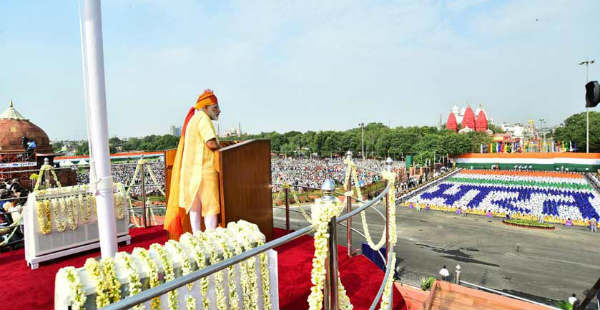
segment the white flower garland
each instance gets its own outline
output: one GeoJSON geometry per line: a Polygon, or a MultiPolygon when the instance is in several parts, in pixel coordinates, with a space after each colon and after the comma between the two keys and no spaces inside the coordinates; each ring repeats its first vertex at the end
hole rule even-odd
{"type": "MultiPolygon", "coordinates": [[[[382,230],[382,235],[379,242],[375,244],[372,239],[368,228],[368,224],[366,218],[365,211],[360,213],[362,222],[366,241],[373,250],[377,251],[382,248],[385,244],[385,237],[386,229],[382,230]]],[[[362,194],[359,186],[358,179],[356,168],[352,163],[351,168],[351,174],[354,182],[358,197],[362,199],[362,194]]]]}
{"type": "MultiPolygon", "coordinates": [[[[187,247],[187,248],[191,250],[193,257],[198,268],[198,270],[204,269],[207,265],[207,258],[204,253],[203,241],[189,233],[184,233],[180,238],[180,243],[187,247]]],[[[204,277],[200,279],[200,289],[202,300],[202,309],[208,310],[210,305],[208,297],[209,277],[204,277]]]]}
{"type": "MultiPolygon", "coordinates": [[[[235,267],[233,265],[227,268],[228,274],[228,280],[229,298],[230,308],[235,310],[239,309],[239,303],[236,286],[235,279],[235,267]]],[[[218,226],[214,232],[216,236],[217,244],[222,251],[224,260],[228,259],[234,256],[227,241],[226,230],[218,226]]]]}
{"type": "Polygon", "coordinates": [[[113,194],[113,200],[115,212],[117,219],[122,220],[124,217],[124,212],[123,208],[124,198],[123,194],[119,191],[118,191],[113,194]]]}
{"type": "MultiPolygon", "coordinates": [[[[268,259],[267,255],[264,251],[263,253],[259,254],[262,288],[263,309],[267,310],[271,310],[272,308],[270,292],[270,279],[268,267],[268,259]]],[[[264,240],[258,240],[258,247],[264,244],[264,240]]]]}
{"type": "Polygon", "coordinates": [[[86,199],[85,195],[81,194],[80,193],[77,197],[79,207],[81,215],[82,222],[84,223],[88,223],[91,211],[86,199]]]}
{"type": "MultiPolygon", "coordinates": [[[[253,276],[251,273],[252,272],[248,267],[248,263],[245,261],[239,264],[240,270],[240,282],[242,289],[242,295],[243,309],[251,309],[251,304],[252,302],[250,297],[252,289],[251,280],[253,276]]],[[[235,255],[241,254],[245,250],[249,250],[249,248],[245,248],[244,243],[243,232],[240,230],[242,226],[238,226],[235,222],[231,222],[227,224],[227,228],[228,234],[226,234],[230,239],[230,241],[234,248],[235,255]]]]}
{"type": "MultiPolygon", "coordinates": [[[[127,277],[129,293],[129,296],[133,296],[139,294],[142,290],[142,285],[140,277],[133,259],[130,255],[124,252],[118,252],[115,256],[116,261],[123,265],[125,270],[124,271],[127,277]]],[[[140,304],[133,307],[133,309],[138,310],[144,309],[144,304],[140,304]]]]}
{"type": "MultiPolygon", "coordinates": [[[[380,309],[387,310],[389,306],[389,298],[391,291],[395,271],[394,269],[396,257],[394,251],[394,246],[397,241],[396,214],[396,188],[395,184],[396,178],[396,174],[391,171],[383,171],[381,174],[383,179],[387,181],[390,187],[387,199],[388,206],[387,215],[389,220],[386,229],[382,232],[383,234],[381,239],[376,245],[372,240],[369,233],[368,226],[366,221],[365,212],[361,212],[362,223],[365,234],[365,238],[371,248],[377,251],[385,244],[385,234],[386,230],[389,231],[389,242],[387,251],[390,253],[388,265],[392,268],[384,290],[380,304],[380,309]]],[[[358,197],[362,197],[358,183],[358,179],[355,164],[350,160],[345,160],[348,166],[345,185],[349,184],[350,177],[353,178],[358,197]]],[[[346,187],[346,189],[352,196],[352,191],[346,187]]]]}
{"type": "MultiPolygon", "coordinates": [[[[171,281],[175,279],[175,275],[173,265],[171,260],[166,251],[160,244],[155,243],[150,246],[150,250],[159,256],[163,269],[165,282],[171,281]]],[[[169,306],[170,310],[178,310],[178,290],[172,290],[167,293],[169,306]]]]}
{"type": "Polygon", "coordinates": [[[58,198],[56,199],[52,199],[53,211],[54,217],[55,227],[58,232],[64,232],[66,229],[67,224],[67,220],[65,217],[66,210],[65,203],[65,199],[63,198],[58,198]]]}
{"type": "Polygon", "coordinates": [[[65,198],[66,210],[67,219],[67,223],[70,229],[72,230],[76,230],[78,226],[79,218],[79,214],[76,210],[75,205],[75,201],[74,197],[70,196],[65,198]]]}
{"type": "MultiPolygon", "coordinates": [[[[136,247],[133,251],[132,255],[142,262],[144,262],[145,270],[149,280],[149,284],[150,288],[156,287],[160,284],[158,270],[156,263],[150,256],[148,252],[143,248],[136,247]]],[[[160,297],[154,297],[151,302],[151,310],[157,310],[161,309],[161,302],[160,297]]]]}
{"type": "Polygon", "coordinates": [[[63,278],[66,282],[71,293],[70,294],[72,300],[69,300],[70,304],[70,309],[75,310],[83,309],[83,307],[87,298],[77,271],[74,267],[64,267],[59,270],[57,274],[57,278],[63,278]]]}
{"type": "MultiPolygon", "coordinates": [[[[184,253],[183,249],[180,244],[180,243],[174,240],[170,240],[166,242],[165,246],[173,252],[177,253],[176,257],[180,263],[182,271],[182,275],[187,275],[194,271],[193,268],[192,263],[188,256],[184,253]]],[[[186,310],[192,310],[196,309],[196,300],[190,293],[193,288],[194,283],[190,283],[186,285],[188,290],[188,294],[186,296],[186,310]]]]}
{"type": "MultiPolygon", "coordinates": [[[[256,258],[257,257],[253,256],[241,263],[245,269],[245,275],[243,280],[244,298],[244,306],[250,309],[257,309],[258,305],[258,297],[256,269],[255,267],[256,263],[256,258]]],[[[240,221],[238,224],[239,233],[238,234],[242,239],[243,246],[246,251],[253,248],[253,241],[250,237],[254,233],[245,225],[244,221],[240,221]]]]}
{"type": "MultiPolygon", "coordinates": [[[[331,201],[325,201],[318,199],[312,207],[311,211],[312,217],[312,224],[315,230],[314,239],[315,254],[313,260],[313,266],[311,272],[311,281],[313,285],[308,299],[309,307],[310,310],[318,310],[322,309],[323,297],[323,288],[326,274],[325,263],[328,253],[328,224],[331,218],[340,214],[343,208],[343,204],[337,204],[331,201]]],[[[338,291],[340,305],[340,309],[349,310],[353,308],[342,285],[338,278],[338,291]]]]}
{"type": "Polygon", "coordinates": [[[390,255],[389,260],[390,258],[390,263],[389,268],[392,268],[389,275],[386,283],[385,284],[384,290],[380,301],[380,310],[385,310],[389,309],[390,305],[389,303],[390,297],[391,292],[392,294],[392,289],[394,277],[394,273],[396,257],[394,252],[391,252],[390,255]]]}
{"type": "MultiPolygon", "coordinates": [[[[210,264],[217,264],[220,260],[217,252],[216,245],[217,241],[213,239],[215,239],[214,231],[208,231],[201,233],[197,232],[193,235],[199,237],[204,241],[204,244],[210,255],[210,264]]],[[[224,271],[220,271],[214,274],[215,286],[215,297],[216,301],[217,309],[222,310],[226,310],[227,306],[225,294],[224,289],[224,271]]]]}

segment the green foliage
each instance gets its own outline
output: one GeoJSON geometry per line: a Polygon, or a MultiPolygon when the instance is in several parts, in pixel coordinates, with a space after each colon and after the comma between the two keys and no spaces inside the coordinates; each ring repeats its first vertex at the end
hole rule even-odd
{"type": "MultiPolygon", "coordinates": [[[[113,137],[109,139],[109,143],[110,153],[133,151],[159,151],[176,148],[179,141],[179,137],[168,134],[166,135],[151,135],[140,138],[131,138],[123,140],[117,137],[113,137]]],[[[87,141],[81,141],[77,146],[76,155],[89,155],[89,149],[87,141]]]]}
{"type": "Polygon", "coordinates": [[[501,127],[497,126],[490,122],[488,122],[488,129],[490,130],[494,133],[504,133],[504,130],[501,129],[501,127]]]}
{"type": "Polygon", "coordinates": [[[423,291],[427,291],[428,290],[432,287],[434,282],[436,281],[435,277],[431,276],[428,278],[422,278],[421,281],[420,286],[423,291]]]}
{"type": "MultiPolygon", "coordinates": [[[[430,126],[416,127],[400,127],[390,128],[380,123],[369,123],[364,128],[364,148],[368,158],[384,158],[388,156],[398,160],[409,154],[415,155],[415,163],[422,164],[428,160],[433,163],[434,154],[437,162],[448,154],[452,156],[470,152],[479,152],[481,143],[491,144],[491,137],[482,132],[471,132],[467,134],[460,134],[430,126]]],[[[293,156],[308,156],[312,154],[316,154],[322,157],[337,156],[344,156],[345,152],[350,150],[357,156],[361,156],[361,128],[354,128],[344,131],[308,131],[304,133],[293,131],[283,133],[273,132],[265,132],[254,135],[244,135],[230,138],[235,140],[258,139],[271,139],[271,152],[293,156]]],[[[178,137],[171,135],[151,135],[139,138],[120,139],[116,137],[109,138],[110,153],[132,151],[156,151],[176,148],[179,141],[178,137]]],[[[80,142],[77,147],[77,155],[89,154],[87,142],[80,142]]]]}
{"type": "Polygon", "coordinates": [[[55,141],[51,143],[51,146],[53,150],[53,152],[58,153],[60,153],[60,150],[63,148],[64,144],[62,141],[55,141]]]}
{"type": "MultiPolygon", "coordinates": [[[[555,141],[572,141],[576,143],[578,152],[585,152],[586,148],[586,113],[585,112],[572,115],[565,120],[561,126],[556,128],[552,134],[555,141]]],[[[590,131],[589,135],[590,139],[590,152],[600,152],[600,112],[590,112],[590,123],[589,121],[590,131]]]]}
{"type": "Polygon", "coordinates": [[[567,310],[571,310],[573,309],[573,305],[571,304],[566,300],[561,300],[557,302],[556,301],[556,306],[559,308],[567,310]]]}
{"type": "MultiPolygon", "coordinates": [[[[475,151],[479,152],[481,143],[491,144],[491,139],[487,134],[479,132],[473,132],[466,134],[459,134],[445,130],[440,130],[435,127],[426,126],[420,127],[400,127],[390,128],[380,123],[369,123],[364,128],[364,144],[365,152],[369,158],[384,158],[388,156],[398,160],[409,154],[415,155],[416,164],[422,164],[427,160],[433,162],[434,154],[437,161],[449,154],[451,156],[475,151]]],[[[254,135],[245,135],[234,138],[239,140],[250,139],[271,139],[271,152],[293,156],[308,156],[312,154],[317,154],[323,157],[336,156],[343,156],[346,151],[351,150],[356,156],[360,156],[362,148],[361,142],[362,132],[361,128],[354,128],[344,131],[321,131],[317,132],[311,131],[304,133],[293,131],[282,134],[275,132],[265,132],[254,135]]]]}
{"type": "Polygon", "coordinates": [[[507,219],[509,220],[504,220],[505,223],[514,224],[523,226],[536,227],[546,228],[550,228],[554,227],[554,225],[545,223],[540,223],[535,220],[521,219],[507,219]]]}

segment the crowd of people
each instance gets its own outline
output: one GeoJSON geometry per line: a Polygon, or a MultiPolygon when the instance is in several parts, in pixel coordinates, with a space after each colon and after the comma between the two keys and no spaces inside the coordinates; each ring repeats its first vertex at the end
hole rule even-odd
{"type": "MultiPolygon", "coordinates": [[[[128,163],[118,163],[112,165],[111,170],[113,178],[113,182],[124,184],[129,190],[130,195],[137,197],[141,195],[141,173],[140,171],[130,189],[131,180],[134,176],[137,165],[137,162],[130,162],[128,163]]],[[[145,165],[145,173],[144,177],[145,181],[146,194],[160,194],[160,192],[165,190],[165,183],[164,162],[161,160],[154,160],[152,161],[147,161],[145,165]],[[150,174],[150,169],[156,180],[156,185],[150,174]]],[[[89,168],[77,170],[77,180],[78,184],[89,184],[89,168]]]]}
{"type": "Polygon", "coordinates": [[[15,217],[19,214],[23,206],[26,202],[29,191],[20,184],[18,179],[12,179],[8,180],[0,180],[0,226],[8,226],[16,219],[15,217]]]}
{"type": "MultiPolygon", "coordinates": [[[[273,191],[278,192],[283,184],[289,184],[298,188],[310,188],[319,189],[326,179],[332,179],[338,184],[343,184],[345,177],[347,167],[342,158],[309,159],[303,158],[272,158],[271,163],[271,170],[273,187],[273,191]]],[[[381,171],[386,163],[381,160],[368,159],[364,161],[360,160],[355,160],[358,168],[357,171],[359,175],[359,186],[363,186],[380,180],[379,174],[373,171],[381,171]],[[362,170],[360,167],[368,168],[362,170]]]]}

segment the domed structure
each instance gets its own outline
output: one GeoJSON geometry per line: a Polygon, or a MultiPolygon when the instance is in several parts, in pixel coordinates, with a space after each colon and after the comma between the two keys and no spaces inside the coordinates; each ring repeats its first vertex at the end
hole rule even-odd
{"type": "Polygon", "coordinates": [[[458,126],[456,118],[454,113],[452,112],[450,112],[446,125],[446,129],[449,130],[456,132],[457,132],[458,128],[458,126]]]}
{"type": "Polygon", "coordinates": [[[475,129],[475,116],[473,110],[472,111],[471,107],[467,107],[464,113],[464,115],[462,121],[462,128],[469,128],[473,130],[475,129]]]}
{"type": "Polygon", "coordinates": [[[8,108],[0,115],[0,132],[3,132],[0,136],[0,153],[21,153],[25,151],[22,142],[24,137],[35,141],[37,146],[35,150],[38,153],[52,153],[52,148],[50,145],[48,136],[42,129],[28,120],[15,109],[12,101],[11,101],[8,108]]]}

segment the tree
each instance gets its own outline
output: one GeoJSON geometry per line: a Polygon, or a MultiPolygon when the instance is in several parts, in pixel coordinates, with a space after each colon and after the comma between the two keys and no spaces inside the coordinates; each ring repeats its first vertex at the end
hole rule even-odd
{"type": "MultiPolygon", "coordinates": [[[[586,152],[586,113],[579,113],[570,116],[564,121],[562,126],[556,128],[552,133],[555,141],[563,141],[567,142],[571,141],[577,145],[577,152],[586,152]]],[[[590,112],[590,131],[589,135],[590,139],[590,152],[600,152],[600,113],[596,112],[590,112]]]]}

